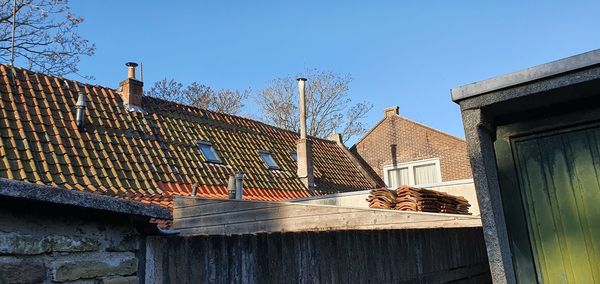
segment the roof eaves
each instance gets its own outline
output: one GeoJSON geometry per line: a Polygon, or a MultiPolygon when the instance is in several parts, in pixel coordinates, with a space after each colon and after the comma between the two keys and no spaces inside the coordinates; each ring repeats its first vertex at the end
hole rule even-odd
{"type": "Polygon", "coordinates": [[[0,178],[0,196],[10,197],[52,203],[59,205],[72,206],[99,210],[131,215],[163,219],[172,219],[171,212],[167,208],[155,205],[144,204],[137,202],[96,194],[72,190],[20,181],[0,178]]]}

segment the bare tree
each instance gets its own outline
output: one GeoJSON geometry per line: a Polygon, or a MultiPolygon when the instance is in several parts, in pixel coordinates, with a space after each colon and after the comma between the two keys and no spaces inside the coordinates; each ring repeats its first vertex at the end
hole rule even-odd
{"type": "MultiPolygon", "coordinates": [[[[344,75],[331,72],[312,69],[305,72],[305,76],[308,80],[306,88],[307,104],[307,134],[314,136],[324,138],[335,132],[342,133],[345,141],[362,134],[366,131],[366,127],[361,121],[372,108],[372,104],[365,102],[353,104],[348,94],[349,86],[352,79],[349,75],[344,75]]],[[[294,131],[299,131],[298,99],[296,79],[289,76],[275,79],[259,93],[256,100],[262,111],[264,120],[268,123],[294,131]]]]}
{"type": "Polygon", "coordinates": [[[145,95],[161,98],[179,103],[223,113],[236,114],[240,113],[244,106],[244,101],[249,97],[250,89],[244,91],[225,89],[215,90],[208,86],[194,82],[186,87],[173,79],[165,79],[155,82],[149,91],[145,95]]]}
{"type": "MultiPolygon", "coordinates": [[[[84,18],[72,14],[67,0],[16,0],[15,12],[15,27],[14,46],[15,60],[24,64],[29,69],[59,76],[78,72],[78,65],[81,56],[92,56],[95,51],[95,46],[78,34],[77,30],[84,18]]],[[[0,59],[6,62],[10,62],[11,52],[13,9],[13,0],[0,0],[0,59]]]]}

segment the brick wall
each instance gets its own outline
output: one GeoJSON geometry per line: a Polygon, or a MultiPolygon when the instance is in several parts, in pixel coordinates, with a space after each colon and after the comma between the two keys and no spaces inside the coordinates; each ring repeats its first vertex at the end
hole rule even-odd
{"type": "Polygon", "coordinates": [[[385,119],[353,147],[352,151],[364,160],[382,180],[384,180],[382,167],[395,163],[402,163],[435,158],[439,158],[441,171],[442,181],[449,181],[473,178],[467,152],[467,145],[465,141],[404,118],[396,114],[391,114],[387,110],[385,119]]]}
{"type": "Polygon", "coordinates": [[[144,243],[143,238],[128,221],[127,217],[81,212],[69,212],[59,207],[41,208],[36,204],[8,207],[5,202],[0,202],[0,263],[0,283],[108,283],[135,284],[139,283],[138,272],[140,249],[144,243]]]}

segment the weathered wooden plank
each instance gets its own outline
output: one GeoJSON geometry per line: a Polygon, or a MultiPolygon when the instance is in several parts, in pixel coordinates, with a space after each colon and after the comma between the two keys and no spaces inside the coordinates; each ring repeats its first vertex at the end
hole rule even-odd
{"type": "Polygon", "coordinates": [[[216,203],[224,203],[229,201],[231,200],[219,199],[204,199],[192,197],[176,196],[175,198],[174,196],[173,207],[174,209],[183,208],[191,206],[206,205],[216,203]]]}
{"type": "Polygon", "coordinates": [[[445,216],[387,214],[379,212],[342,212],[319,215],[297,216],[287,218],[267,219],[254,219],[243,222],[233,223],[237,220],[232,220],[222,219],[223,224],[206,225],[201,218],[197,219],[193,218],[181,220],[174,222],[175,228],[180,231],[182,235],[205,234],[249,234],[263,232],[321,231],[328,230],[348,230],[357,229],[361,230],[382,229],[421,228],[452,227],[466,227],[481,226],[480,219],[462,219],[445,216]]]}
{"type": "Polygon", "coordinates": [[[173,215],[174,219],[179,218],[197,217],[204,216],[221,214],[233,212],[250,211],[255,209],[277,207],[282,206],[282,203],[266,202],[241,202],[217,201],[219,202],[201,203],[173,209],[173,215]]]}

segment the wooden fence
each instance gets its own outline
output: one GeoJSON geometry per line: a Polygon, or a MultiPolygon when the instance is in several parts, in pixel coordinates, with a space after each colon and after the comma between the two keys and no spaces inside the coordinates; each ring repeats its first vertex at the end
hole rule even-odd
{"type": "Polygon", "coordinates": [[[146,283],[400,283],[404,282],[439,283],[454,281],[461,283],[491,283],[484,240],[481,227],[465,228],[448,228],[385,230],[362,230],[234,235],[197,236],[149,237],[147,241],[145,271],[146,283]]]}

